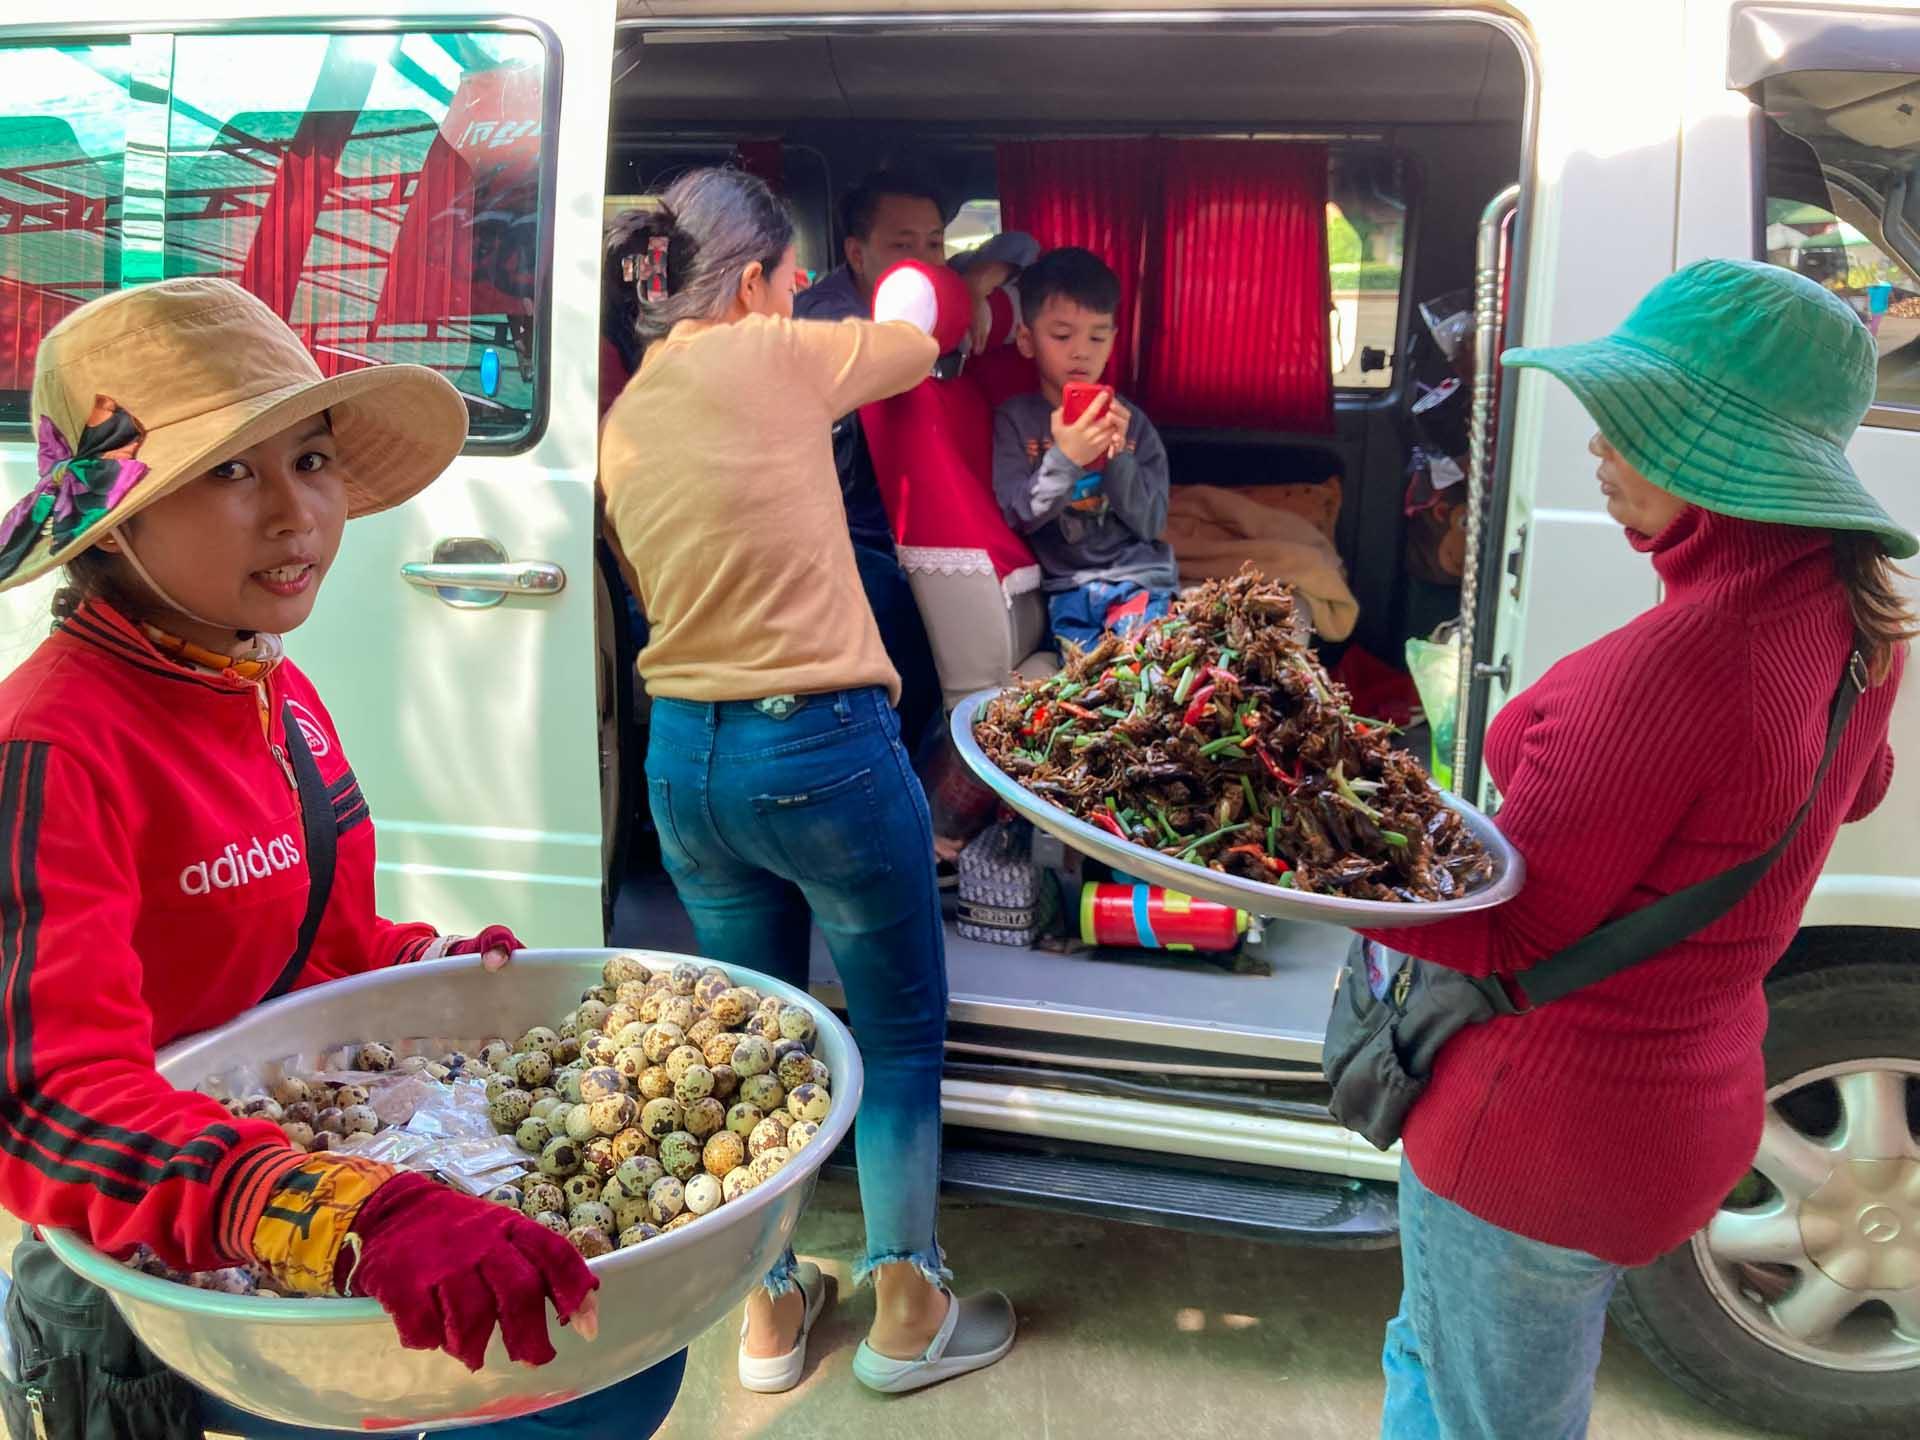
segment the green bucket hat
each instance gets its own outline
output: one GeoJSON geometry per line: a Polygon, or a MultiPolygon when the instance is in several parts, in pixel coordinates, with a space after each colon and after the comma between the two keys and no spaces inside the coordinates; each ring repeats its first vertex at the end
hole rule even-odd
{"type": "Polygon", "coordinates": [[[1577,396],[1609,442],[1653,484],[1701,508],[1752,521],[1875,534],[1895,559],[1920,553],[1920,539],[1896,524],[1858,479],[1843,450],[1874,398],[1877,348],[1868,330],[1841,299],[1806,278],[1768,263],[1711,259],[1690,265],[1657,284],[1611,336],[1559,347],[1511,349],[1501,357],[1507,366],[1542,369],[1563,381],[1577,396]]]}

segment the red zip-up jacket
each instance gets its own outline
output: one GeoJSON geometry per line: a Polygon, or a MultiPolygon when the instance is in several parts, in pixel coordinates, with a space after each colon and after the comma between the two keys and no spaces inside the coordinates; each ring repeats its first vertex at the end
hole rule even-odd
{"type": "Polygon", "coordinates": [[[285,751],[285,714],[298,722],[331,798],[339,849],[328,905],[296,988],[416,959],[436,938],[431,926],[389,923],[374,912],[374,827],[331,720],[310,682],[286,660],[260,686],[183,667],[163,657],[136,627],[106,605],[90,604],[71,617],[0,685],[0,1206],[31,1224],[71,1227],[113,1254],[145,1242],[173,1267],[202,1270],[241,1262],[265,1191],[297,1158],[276,1123],[235,1119],[213,1098],[175,1089],[154,1070],[155,1049],[185,1035],[229,1021],[267,996],[293,958],[309,888],[302,812],[285,751]]]}

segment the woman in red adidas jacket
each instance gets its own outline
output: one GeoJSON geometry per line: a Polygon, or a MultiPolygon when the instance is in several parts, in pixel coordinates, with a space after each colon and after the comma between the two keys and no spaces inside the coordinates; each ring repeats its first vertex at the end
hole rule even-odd
{"type": "MultiPolygon", "coordinates": [[[[497,969],[518,942],[501,926],[460,941],[374,913],[374,828],[338,736],[316,689],[283,654],[279,637],[307,620],[350,518],[395,506],[426,486],[461,449],[465,405],[447,381],[425,367],[385,366],[325,379],[292,332],[263,304],[227,281],[188,278],[126,291],[87,304],[48,333],[38,351],[32,404],[41,482],[0,524],[0,589],[66,566],[53,634],[0,688],[0,1207],[32,1224],[71,1227],[113,1254],[144,1244],[181,1271],[257,1263],[293,1292],[367,1294],[389,1309],[406,1346],[444,1348],[477,1369],[496,1325],[512,1358],[537,1365],[553,1357],[545,1310],[591,1334],[596,1281],[566,1241],[526,1218],[381,1164],[293,1149],[276,1123],[233,1117],[213,1098],[173,1088],[154,1068],[155,1049],[290,989],[447,953],[481,953],[497,969]],[[331,879],[310,870],[300,774],[316,801],[323,784],[338,842],[331,879]]],[[[672,1361],[621,1386],[621,1404],[569,1407],[481,1429],[489,1436],[615,1433],[648,1435],[678,1390],[680,1364],[672,1361]]],[[[208,1423],[257,1438],[279,1428],[205,1403],[208,1423]]]]}

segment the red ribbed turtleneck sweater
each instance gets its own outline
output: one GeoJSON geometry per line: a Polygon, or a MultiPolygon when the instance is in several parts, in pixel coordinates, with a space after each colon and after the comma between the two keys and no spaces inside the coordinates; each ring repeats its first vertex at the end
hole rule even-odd
{"type": "MultiPolygon", "coordinates": [[[[1524,893],[1497,911],[1380,937],[1410,953],[1472,974],[1517,973],[1612,918],[1712,875],[1771,846],[1807,795],[1853,631],[1827,533],[1741,521],[1693,509],[1655,540],[1629,535],[1665,582],[1663,601],[1628,625],[1563,660],[1502,710],[1488,733],[1488,766],[1504,798],[1497,822],[1527,861],[1524,893]]],[[[1810,818],[1778,864],[1729,915],[1667,953],[1526,1016],[1471,1027],[1446,1045],[1405,1133],[1405,1151],[1425,1185],[1483,1219],[1523,1235],[1631,1266],[1651,1261],[1701,1228],[1753,1160],[1763,1123],[1764,976],[1787,947],[1840,824],[1865,817],[1885,795],[1894,764],[1887,737],[1898,673],[1862,696],[1810,818]]]]}

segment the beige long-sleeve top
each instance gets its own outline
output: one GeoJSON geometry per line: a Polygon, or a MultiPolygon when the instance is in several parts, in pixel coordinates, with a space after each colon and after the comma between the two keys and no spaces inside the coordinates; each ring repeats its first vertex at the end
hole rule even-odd
{"type": "Polygon", "coordinates": [[[600,473],[608,520],[638,586],[652,634],[638,665],[651,694],[710,703],[883,685],[897,701],[900,683],[884,649],[858,575],[831,447],[831,424],[858,407],[909,389],[929,374],[938,356],[935,342],[908,323],[852,320],[833,324],[757,316],[727,325],[683,324],[649,349],[641,368],[608,412],[600,443],[600,473]]]}

